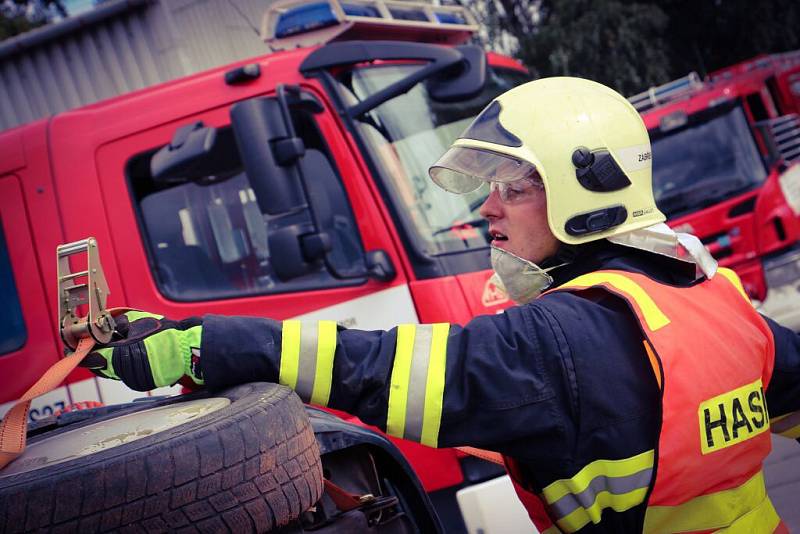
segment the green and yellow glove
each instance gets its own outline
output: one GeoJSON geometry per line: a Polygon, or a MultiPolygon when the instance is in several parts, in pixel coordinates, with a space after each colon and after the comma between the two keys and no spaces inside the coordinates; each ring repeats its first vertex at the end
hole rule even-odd
{"type": "Polygon", "coordinates": [[[204,384],[200,363],[202,319],[196,316],[179,321],[168,320],[162,316],[140,311],[131,311],[115,318],[117,327],[111,342],[98,347],[84,359],[80,366],[88,368],[98,376],[121,380],[129,387],[138,391],[146,391],[159,387],[173,385],[186,375],[195,383],[199,385],[204,384]]]}

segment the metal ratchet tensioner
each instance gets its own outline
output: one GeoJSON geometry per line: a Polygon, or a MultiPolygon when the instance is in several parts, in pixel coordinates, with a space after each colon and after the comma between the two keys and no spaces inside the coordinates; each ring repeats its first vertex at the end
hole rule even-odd
{"type": "Polygon", "coordinates": [[[109,292],[106,280],[100,263],[96,239],[92,237],[79,241],[57,246],[58,276],[59,321],[61,337],[67,347],[75,351],[81,339],[91,336],[97,343],[104,344],[111,340],[115,327],[115,321],[106,309],[106,303],[109,292]],[[71,272],[69,256],[86,252],[87,258],[87,270],[71,272]],[[88,305],[88,314],[85,318],[77,316],[77,308],[82,305],[88,305]]]}

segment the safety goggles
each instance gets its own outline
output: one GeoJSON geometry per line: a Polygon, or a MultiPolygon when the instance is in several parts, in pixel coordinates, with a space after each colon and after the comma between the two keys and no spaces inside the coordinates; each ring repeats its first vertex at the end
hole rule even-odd
{"type": "Polygon", "coordinates": [[[531,175],[512,182],[501,182],[495,181],[489,182],[489,192],[497,191],[500,199],[504,204],[515,204],[522,203],[536,195],[544,189],[542,181],[537,175],[531,175]]]}
{"type": "Polygon", "coordinates": [[[538,173],[535,166],[525,161],[491,151],[467,147],[460,147],[456,146],[449,149],[429,170],[430,177],[437,185],[450,192],[461,194],[467,193],[477,190],[484,182],[503,184],[513,183],[525,178],[537,177],[538,173]]]}

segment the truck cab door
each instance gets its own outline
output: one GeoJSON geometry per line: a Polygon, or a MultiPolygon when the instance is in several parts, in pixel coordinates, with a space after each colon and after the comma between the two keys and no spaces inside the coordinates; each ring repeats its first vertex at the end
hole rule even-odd
{"type": "MultiPolygon", "coordinates": [[[[367,276],[340,278],[323,262],[310,261],[308,271],[287,276],[280,266],[287,255],[296,252],[297,239],[309,233],[309,216],[302,208],[272,215],[261,209],[237,145],[230,106],[221,106],[132,133],[99,148],[97,162],[115,251],[128,306],[157,311],[173,318],[211,313],[309,319],[322,318],[338,320],[347,326],[363,328],[384,328],[400,322],[416,322],[417,318],[404,274],[398,271],[391,279],[381,280],[367,276]],[[161,182],[150,173],[153,156],[173,139],[177,130],[196,123],[215,128],[220,151],[198,180],[161,182]],[[275,237],[286,238],[287,248],[275,237]]],[[[313,163],[305,179],[326,181],[332,216],[327,229],[335,243],[332,260],[345,272],[350,261],[354,266],[364,262],[368,252],[382,251],[392,265],[399,265],[397,252],[360,170],[349,163],[348,146],[340,136],[330,134],[336,130],[331,110],[326,107],[314,113],[292,112],[292,120],[298,136],[304,141],[307,161],[326,166],[325,173],[315,176],[313,163]]]]}
{"type": "MultiPolygon", "coordinates": [[[[0,205],[0,376],[5,376],[3,397],[7,399],[17,398],[51,366],[60,358],[41,280],[39,267],[29,226],[38,223],[27,210],[18,176],[11,174],[0,178],[0,197],[3,201],[0,205]]],[[[32,401],[31,418],[52,414],[55,409],[63,408],[67,402],[68,394],[64,386],[32,401]]],[[[4,414],[14,403],[0,404],[0,415],[4,414]]]]}

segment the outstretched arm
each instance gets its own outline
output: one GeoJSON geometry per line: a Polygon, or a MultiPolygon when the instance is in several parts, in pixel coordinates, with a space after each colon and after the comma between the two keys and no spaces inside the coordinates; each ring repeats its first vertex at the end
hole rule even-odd
{"type": "Polygon", "coordinates": [[[564,420],[573,409],[566,390],[565,367],[561,357],[566,347],[553,335],[558,326],[547,312],[535,306],[511,309],[501,315],[478,317],[463,327],[450,324],[402,325],[387,331],[344,330],[332,322],[276,321],[262,318],[208,316],[204,318],[201,362],[206,383],[211,389],[253,380],[273,381],[292,387],[305,402],[336,408],[354,414],[394,435],[435,447],[468,444],[483,446],[540,436],[547,442],[564,439],[564,420]]]}

